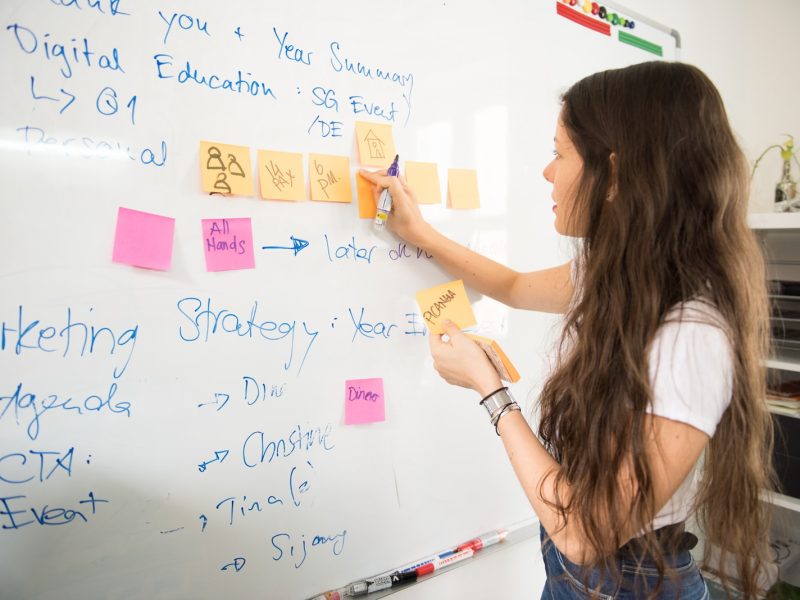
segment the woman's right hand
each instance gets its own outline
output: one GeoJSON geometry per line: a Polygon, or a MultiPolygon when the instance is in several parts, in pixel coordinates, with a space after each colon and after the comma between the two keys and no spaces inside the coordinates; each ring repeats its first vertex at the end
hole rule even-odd
{"type": "Polygon", "coordinates": [[[425,221],[421,214],[414,192],[402,177],[387,176],[385,170],[372,172],[361,169],[358,174],[377,186],[373,190],[374,199],[377,206],[379,196],[383,189],[389,188],[392,198],[392,207],[388,220],[388,224],[392,231],[405,240],[419,247],[424,248],[427,235],[432,231],[432,227],[425,221]]]}

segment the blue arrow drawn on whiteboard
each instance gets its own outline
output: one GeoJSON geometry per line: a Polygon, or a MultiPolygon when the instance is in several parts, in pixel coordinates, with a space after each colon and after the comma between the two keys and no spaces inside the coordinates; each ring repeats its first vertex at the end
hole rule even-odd
{"type": "MultiPolygon", "coordinates": [[[[48,100],[57,102],[58,98],[53,97],[42,94],[43,95],[37,95],[35,89],[35,77],[31,75],[30,79],[31,83],[31,92],[33,99],[38,100],[48,100]]],[[[69,96],[69,100],[59,111],[60,115],[74,102],[76,97],[62,88],[59,89],[65,97],[69,96]]]]}
{"type": "Polygon", "coordinates": [[[289,236],[293,246],[262,246],[262,249],[266,250],[271,249],[275,249],[292,250],[295,256],[303,249],[309,245],[308,241],[297,238],[293,236],[289,236]]]}
{"type": "Polygon", "coordinates": [[[220,393],[214,393],[215,399],[216,400],[212,401],[198,404],[197,407],[202,407],[211,404],[218,404],[217,411],[221,410],[226,404],[230,398],[230,394],[220,393]],[[222,404],[220,404],[220,400],[222,400],[222,404]]]}
{"type": "Polygon", "coordinates": [[[198,465],[199,471],[204,473],[208,465],[214,462],[222,463],[229,453],[229,450],[220,450],[215,452],[215,458],[204,462],[198,465]]]}

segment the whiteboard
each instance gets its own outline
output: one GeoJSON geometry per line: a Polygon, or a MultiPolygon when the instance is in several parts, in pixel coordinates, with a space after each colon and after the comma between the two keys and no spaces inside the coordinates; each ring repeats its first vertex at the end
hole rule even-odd
{"type": "MultiPolygon", "coordinates": [[[[585,73],[654,58],[652,53],[619,41],[615,25],[608,36],[558,14],[556,2],[437,2],[166,2],[119,0],[5,0],[0,7],[0,157],[4,252],[0,266],[0,578],[7,598],[302,598],[393,567],[477,534],[534,516],[474,393],[445,385],[432,368],[414,293],[450,279],[429,256],[358,218],[357,204],[295,203],[204,194],[200,188],[198,143],[207,140],[259,149],[349,156],[355,188],[355,120],[391,123],[401,159],[437,163],[444,198],[448,168],[476,169],[482,208],[466,211],[424,205],[423,214],[450,237],[521,271],[548,267],[568,259],[572,246],[553,232],[549,186],[540,175],[549,158],[560,92],[585,73]],[[116,219],[120,206],[175,219],[172,264],[165,272],[112,263],[116,219]],[[250,217],[254,236],[255,269],[206,272],[200,221],[250,217]],[[385,422],[344,425],[346,380],[382,377],[386,403],[385,422]],[[292,237],[309,243],[300,252],[291,251],[292,237]]],[[[540,385],[559,323],[553,316],[514,311],[471,292],[479,332],[498,340],[524,376],[514,391],[528,408],[540,385]]],[[[639,22],[635,34],[661,46],[664,58],[676,57],[675,37],[639,22]]]]}

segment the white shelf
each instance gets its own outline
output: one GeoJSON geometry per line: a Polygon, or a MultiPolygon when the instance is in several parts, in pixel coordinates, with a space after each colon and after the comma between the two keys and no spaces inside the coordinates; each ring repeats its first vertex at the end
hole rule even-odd
{"type": "Polygon", "coordinates": [[[785,353],[778,356],[770,358],[764,361],[765,366],[769,368],[787,371],[800,372],[800,359],[794,356],[794,353],[788,354],[785,353]]]}
{"type": "Polygon", "coordinates": [[[794,497],[776,493],[761,493],[761,499],[775,506],[798,512],[800,512],[800,499],[794,497]]]}
{"type": "Polygon", "coordinates": [[[800,418],[800,414],[792,410],[780,407],[772,406],[767,406],[770,413],[796,418],[800,418]]]}
{"type": "Polygon", "coordinates": [[[748,216],[748,223],[751,228],[756,230],[783,229],[800,229],[800,212],[790,213],[776,213],[750,213],[748,216]]]}

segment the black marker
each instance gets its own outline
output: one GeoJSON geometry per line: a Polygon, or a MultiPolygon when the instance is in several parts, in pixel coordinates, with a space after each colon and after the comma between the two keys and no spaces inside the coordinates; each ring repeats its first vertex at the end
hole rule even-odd
{"type": "Polygon", "coordinates": [[[370,593],[387,589],[407,583],[416,581],[419,573],[415,570],[403,573],[397,571],[389,575],[381,576],[351,583],[345,589],[345,595],[353,597],[366,595],[370,593]]]}

